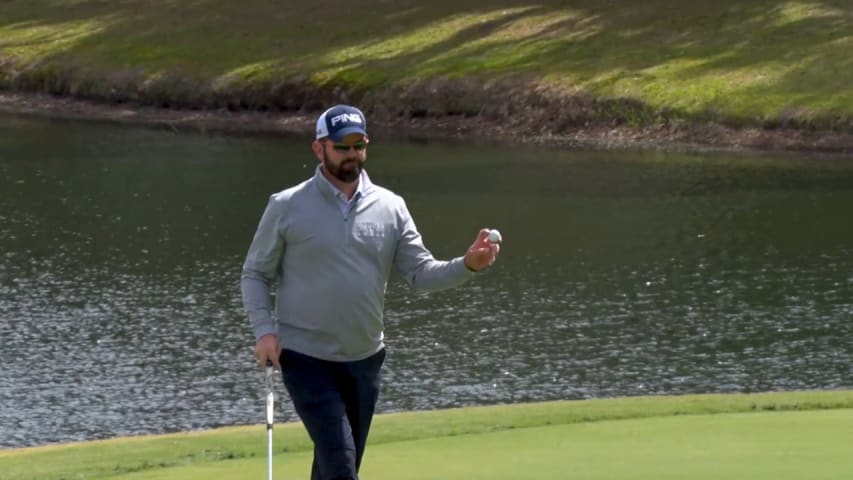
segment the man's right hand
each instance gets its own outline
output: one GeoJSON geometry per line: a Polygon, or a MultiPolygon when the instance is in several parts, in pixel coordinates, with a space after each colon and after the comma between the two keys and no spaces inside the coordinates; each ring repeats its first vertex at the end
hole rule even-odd
{"type": "Polygon", "coordinates": [[[279,359],[282,349],[277,336],[273,334],[266,334],[256,341],[255,354],[261,368],[266,368],[268,361],[280,371],[281,367],[279,359]]]}

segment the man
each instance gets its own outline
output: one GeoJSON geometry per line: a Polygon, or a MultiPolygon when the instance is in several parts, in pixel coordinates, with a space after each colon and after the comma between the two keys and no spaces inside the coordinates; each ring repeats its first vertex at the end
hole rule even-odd
{"type": "Polygon", "coordinates": [[[379,372],[384,359],[383,326],[384,293],[392,267],[415,289],[432,291],[457,286],[494,262],[500,246],[487,240],[488,229],[481,230],[465,255],[449,261],[437,261],[424,245],[402,197],[372,183],[364,169],[368,142],[365,115],[353,106],[338,105],[325,111],[317,120],[316,138],[311,147],[319,162],[313,178],[271,196],[251,244],[243,268],[241,284],[244,304],[256,338],[255,355],[262,368],[270,362],[281,369],[283,380],[297,412],[315,445],[311,480],[356,480],[380,387],[379,372]],[[270,299],[270,288],[277,281],[275,316],[270,299]]]}

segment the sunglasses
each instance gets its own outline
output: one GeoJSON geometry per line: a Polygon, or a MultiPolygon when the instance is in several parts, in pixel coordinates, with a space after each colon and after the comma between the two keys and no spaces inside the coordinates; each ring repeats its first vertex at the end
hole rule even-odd
{"type": "Polygon", "coordinates": [[[362,141],[351,144],[341,143],[333,143],[332,145],[333,149],[339,152],[348,152],[352,148],[357,151],[365,150],[367,146],[367,142],[362,141]]]}

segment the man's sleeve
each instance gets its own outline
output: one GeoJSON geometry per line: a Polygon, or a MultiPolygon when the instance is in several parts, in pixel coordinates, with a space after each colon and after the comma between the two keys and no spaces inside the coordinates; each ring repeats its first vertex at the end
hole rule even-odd
{"type": "Polygon", "coordinates": [[[413,289],[425,291],[435,291],[449,288],[459,285],[476,274],[465,267],[463,257],[458,257],[448,261],[436,260],[430,251],[426,248],[404,201],[400,198],[400,205],[398,211],[398,221],[401,227],[394,259],[394,267],[413,289]]]}
{"type": "Polygon", "coordinates": [[[256,340],[267,334],[278,334],[275,320],[272,314],[273,308],[270,294],[270,290],[278,277],[282,258],[284,254],[285,244],[281,229],[281,222],[283,206],[273,195],[268,203],[252,241],[242,269],[241,286],[244,307],[248,315],[256,340]]]}

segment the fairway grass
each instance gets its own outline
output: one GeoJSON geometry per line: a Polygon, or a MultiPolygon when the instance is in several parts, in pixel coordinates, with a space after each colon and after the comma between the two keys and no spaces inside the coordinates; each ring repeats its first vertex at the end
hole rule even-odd
{"type": "MultiPolygon", "coordinates": [[[[853,456],[848,454],[853,435],[853,391],[833,391],[727,395],[705,395],[638,397],[582,401],[551,402],[381,415],[375,421],[364,466],[365,477],[375,480],[406,479],[630,478],[662,478],[837,479],[853,477],[853,456]]],[[[99,478],[182,480],[209,478],[252,479],[265,475],[265,438],[263,425],[178,434],[138,437],[0,451],[0,476],[3,480],[44,479],[94,479],[99,478]]],[[[301,424],[288,424],[275,426],[275,467],[279,478],[304,478],[310,466],[311,448],[301,424]]]]}
{"type": "Polygon", "coordinates": [[[310,109],[334,100],[354,100],[366,108],[413,115],[486,114],[512,120],[539,108],[552,119],[551,130],[590,120],[616,120],[633,124],[653,124],[666,120],[714,121],[737,125],[789,125],[849,131],[853,124],[853,2],[690,0],[531,2],[476,0],[465,2],[435,0],[430,2],[367,0],[356,4],[337,0],[279,3],[261,0],[178,2],[163,0],[127,0],[119,3],[88,0],[9,0],[0,8],[0,87],[114,101],[133,101],[168,106],[264,109],[310,109]],[[560,97],[578,101],[551,103],[560,97]]]}

